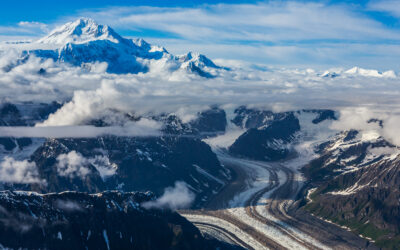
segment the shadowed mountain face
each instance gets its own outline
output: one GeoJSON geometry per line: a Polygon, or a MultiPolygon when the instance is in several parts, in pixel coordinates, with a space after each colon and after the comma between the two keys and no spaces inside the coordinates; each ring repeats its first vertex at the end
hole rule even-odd
{"type": "Polygon", "coordinates": [[[240,156],[260,160],[277,160],[285,158],[289,154],[289,150],[287,146],[294,138],[294,133],[300,130],[299,122],[295,116],[291,113],[282,114],[282,117],[278,118],[274,117],[269,126],[267,126],[256,128],[251,128],[238,138],[235,142],[229,149],[230,153],[240,156]]]}
{"type": "Polygon", "coordinates": [[[226,244],[204,238],[196,227],[178,214],[167,210],[145,209],[141,207],[142,203],[155,198],[152,194],[136,192],[132,193],[108,192],[89,195],[85,193],[70,192],[42,195],[32,193],[4,191],[0,193],[0,240],[2,248],[26,249],[238,249],[226,244]]]}
{"type": "MultiPolygon", "coordinates": [[[[38,191],[42,193],[67,191],[98,192],[106,190],[137,191],[151,191],[160,196],[166,187],[173,186],[176,181],[184,181],[196,196],[194,206],[199,205],[204,200],[222,187],[230,178],[230,172],[221,165],[215,154],[208,145],[200,139],[220,133],[224,133],[226,125],[226,116],[223,110],[215,108],[198,113],[198,118],[185,124],[176,115],[163,115],[155,118],[163,124],[162,130],[166,135],[149,137],[129,137],[107,136],[91,138],[33,139],[1,137],[2,153],[7,156],[13,157],[15,152],[20,152],[37,170],[35,177],[38,181],[30,183],[1,183],[2,189],[38,191]],[[29,148],[25,148],[21,143],[25,141],[29,142],[29,148]]],[[[12,125],[16,123],[27,124],[14,104],[5,104],[0,118],[12,125]]],[[[39,120],[49,115],[45,111],[52,111],[52,105],[44,107],[40,106],[33,112],[41,115],[35,118],[39,120]]],[[[89,121],[99,126],[108,126],[103,120],[89,121]]]]}
{"type": "MultiPolygon", "coordinates": [[[[229,152],[237,156],[260,160],[272,161],[284,159],[294,150],[291,149],[296,140],[296,135],[301,129],[298,117],[295,115],[301,112],[292,112],[274,113],[270,111],[257,110],[241,107],[235,110],[236,115],[232,121],[235,124],[240,127],[247,129],[229,148],[229,152]]],[[[335,116],[334,111],[328,110],[303,110],[304,113],[314,113],[316,116],[312,123],[317,124],[323,121],[336,119],[335,116]]]]}
{"type": "Polygon", "coordinates": [[[48,140],[33,154],[32,159],[39,168],[40,176],[48,181],[48,185],[32,185],[30,189],[43,192],[56,192],[68,190],[73,190],[91,192],[97,192],[102,190],[117,189],[126,191],[141,190],[150,190],[160,195],[166,187],[173,185],[176,180],[185,181],[197,195],[198,202],[202,198],[221,188],[228,176],[227,170],[222,167],[209,146],[197,139],[178,137],[140,138],[114,137],[103,137],[99,138],[75,139],[58,139],[48,140]],[[79,168],[87,170],[88,174],[84,176],[71,174],[66,176],[60,176],[60,156],[68,156],[68,152],[77,152],[82,159],[79,168]],[[109,172],[109,176],[101,176],[102,171],[109,172]]]}
{"type": "Polygon", "coordinates": [[[332,140],[320,145],[319,149],[320,157],[314,160],[303,169],[310,182],[309,187],[317,187],[310,195],[311,201],[304,207],[309,211],[339,224],[344,225],[362,234],[375,240],[378,246],[396,249],[400,243],[400,232],[399,228],[400,222],[400,160],[396,147],[381,138],[371,141],[362,141],[358,135],[358,131],[352,130],[342,133],[332,140]]]}

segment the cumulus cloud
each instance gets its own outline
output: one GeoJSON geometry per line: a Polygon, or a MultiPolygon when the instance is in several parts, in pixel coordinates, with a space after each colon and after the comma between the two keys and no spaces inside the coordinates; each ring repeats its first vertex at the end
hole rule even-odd
{"type": "Polygon", "coordinates": [[[94,166],[99,173],[102,179],[105,180],[116,173],[117,169],[117,165],[115,163],[111,163],[108,157],[104,155],[95,155],[94,157],[88,158],[85,157],[81,154],[73,150],[66,154],[60,154],[57,158],[57,171],[59,175],[72,178],[77,177],[84,179],[91,171],[88,166],[90,165],[94,166]]]}
{"type": "Polygon", "coordinates": [[[75,151],[72,151],[66,154],[60,154],[57,158],[57,165],[56,163],[58,175],[62,176],[72,178],[78,177],[83,179],[91,172],[87,165],[87,161],[85,157],[75,151]]]}
{"type": "MultiPolygon", "coordinates": [[[[231,71],[223,72],[216,78],[211,79],[180,77],[170,78],[174,73],[166,73],[155,71],[144,74],[133,74],[119,75],[87,70],[87,68],[72,67],[62,63],[57,63],[51,60],[42,61],[35,57],[31,57],[25,64],[13,67],[10,71],[0,71],[0,100],[14,102],[32,101],[37,102],[50,102],[55,100],[65,102],[62,108],[34,127],[25,128],[11,127],[0,127],[0,133],[5,136],[22,137],[46,137],[50,138],[75,137],[93,137],[107,134],[123,136],[145,136],[158,135],[161,125],[150,117],[162,113],[174,113],[185,121],[195,118],[197,112],[207,109],[212,105],[234,108],[240,105],[245,105],[278,111],[308,108],[319,108],[342,109],[350,107],[359,107],[389,109],[393,112],[399,111],[398,88],[398,77],[377,77],[346,73],[344,69],[334,69],[330,71],[340,74],[336,78],[323,77],[324,71],[305,69],[285,69],[265,67],[261,68],[246,68],[238,63],[231,71]],[[87,126],[88,122],[97,119],[104,121],[110,127],[97,127],[87,126]],[[45,76],[37,73],[42,67],[46,70],[45,76]],[[138,121],[132,121],[130,117],[143,117],[138,121]]],[[[14,57],[9,55],[0,56],[0,65],[9,65],[14,57]]],[[[187,76],[186,72],[177,72],[178,75],[187,76]]]]}
{"type": "Polygon", "coordinates": [[[39,173],[35,163],[27,160],[20,161],[8,156],[6,156],[0,163],[0,182],[7,183],[27,184],[38,183],[45,184],[45,181],[40,179],[39,173]]]}
{"type": "Polygon", "coordinates": [[[177,181],[174,187],[169,187],[165,189],[164,194],[160,197],[153,201],[149,201],[141,204],[144,208],[149,209],[153,208],[164,209],[169,209],[174,210],[182,208],[186,208],[190,206],[194,200],[195,196],[189,189],[186,183],[181,181],[177,181]]]}
{"type": "Polygon", "coordinates": [[[108,157],[103,155],[97,155],[93,158],[89,158],[88,161],[91,164],[96,168],[103,180],[105,180],[109,177],[113,176],[116,172],[117,170],[117,166],[115,163],[111,163],[108,157]]]}

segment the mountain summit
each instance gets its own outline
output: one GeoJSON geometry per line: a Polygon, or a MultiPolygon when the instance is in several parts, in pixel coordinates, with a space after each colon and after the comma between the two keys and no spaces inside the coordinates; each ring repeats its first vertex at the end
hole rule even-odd
{"type": "Polygon", "coordinates": [[[57,28],[51,32],[46,36],[42,38],[37,41],[38,43],[51,44],[81,43],[86,43],[91,41],[100,40],[109,40],[115,43],[118,43],[124,39],[116,33],[113,29],[106,25],[100,25],[96,23],[93,19],[87,18],[81,18],[73,22],[69,22],[57,28]]]}
{"type": "Polygon", "coordinates": [[[227,69],[218,66],[204,55],[190,52],[184,55],[176,56],[170,53],[162,47],[152,45],[141,39],[131,39],[122,37],[109,26],[96,23],[93,19],[85,18],[81,18],[71,22],[69,22],[55,29],[46,36],[38,40],[32,44],[38,46],[22,52],[27,56],[32,55],[45,59],[50,58],[58,62],[80,67],[80,66],[89,67],[93,63],[107,63],[107,73],[125,74],[128,73],[134,74],[141,73],[146,73],[150,71],[159,71],[169,73],[177,72],[209,78],[215,77],[222,70],[227,69]]]}

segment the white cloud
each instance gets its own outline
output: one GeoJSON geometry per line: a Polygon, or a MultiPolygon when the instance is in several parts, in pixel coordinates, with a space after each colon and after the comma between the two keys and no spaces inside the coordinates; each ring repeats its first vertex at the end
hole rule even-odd
{"type": "Polygon", "coordinates": [[[398,148],[386,147],[376,147],[374,148],[369,148],[368,151],[369,153],[380,156],[381,155],[390,155],[399,154],[400,152],[398,148]]]}
{"type": "Polygon", "coordinates": [[[372,105],[369,107],[350,107],[341,110],[339,120],[333,122],[330,128],[340,131],[354,129],[360,131],[360,140],[372,140],[381,137],[394,144],[395,145],[400,146],[400,130],[398,125],[400,122],[400,113],[398,109],[394,108],[378,109],[372,105]],[[379,121],[382,121],[382,128],[379,121]],[[378,120],[378,122],[374,122],[374,120],[378,120]]]}
{"type": "Polygon", "coordinates": [[[39,183],[43,184],[47,183],[43,180],[41,180],[35,163],[27,160],[20,161],[8,156],[5,156],[0,163],[0,182],[10,183],[25,184],[39,183]]]}
{"type": "Polygon", "coordinates": [[[399,128],[400,120],[400,115],[396,115],[398,116],[391,116],[385,121],[383,135],[386,138],[396,145],[400,146],[400,126],[399,128]]]}
{"type": "Polygon", "coordinates": [[[43,23],[32,21],[21,21],[14,26],[0,26],[0,36],[4,38],[4,40],[25,40],[30,39],[28,40],[34,39],[39,36],[49,32],[48,25],[43,23]]]}
{"type": "Polygon", "coordinates": [[[395,17],[400,17],[400,1],[398,0],[379,0],[377,1],[370,1],[368,5],[368,8],[371,10],[389,13],[391,15],[395,17]]]}
{"type": "Polygon", "coordinates": [[[88,138],[102,136],[106,135],[125,136],[145,137],[150,136],[157,136],[161,134],[160,130],[160,124],[154,121],[143,118],[137,122],[129,122],[121,126],[96,127],[87,125],[77,126],[45,126],[43,125],[35,127],[28,127],[19,126],[15,127],[9,126],[0,127],[0,134],[3,136],[21,138],[27,137],[32,138],[88,138]]]}
{"type": "Polygon", "coordinates": [[[59,175],[72,178],[77,177],[84,179],[91,172],[88,166],[90,165],[94,166],[99,173],[101,177],[104,181],[115,174],[117,170],[117,166],[115,163],[111,163],[108,156],[102,155],[96,155],[92,158],[86,158],[81,154],[73,150],[66,154],[60,154],[57,158],[57,171],[59,175]]]}
{"type": "Polygon", "coordinates": [[[177,181],[174,187],[169,187],[165,189],[164,194],[160,197],[153,201],[146,202],[141,205],[147,209],[155,208],[162,209],[169,209],[174,210],[182,208],[186,208],[190,206],[194,200],[195,196],[189,189],[186,183],[181,181],[177,181]]]}
{"type": "Polygon", "coordinates": [[[294,40],[325,39],[363,39],[367,40],[374,39],[377,35],[381,38],[400,39],[399,35],[387,29],[379,22],[359,14],[349,6],[343,5],[334,5],[325,3],[284,1],[271,1],[254,4],[224,4],[208,5],[192,8],[129,7],[125,8],[109,8],[93,12],[82,12],[78,15],[90,16],[116,27],[127,28],[133,27],[137,30],[145,28],[159,30],[165,32],[170,32],[182,38],[194,40],[206,40],[210,41],[223,40],[266,41],[270,42],[294,40]]]}
{"type": "Polygon", "coordinates": [[[24,27],[32,30],[33,29],[38,29],[43,32],[47,32],[46,33],[50,31],[47,24],[39,22],[31,21],[20,21],[18,24],[19,27],[24,27]]]}
{"type": "Polygon", "coordinates": [[[96,168],[103,180],[105,180],[115,174],[117,170],[117,166],[115,163],[111,163],[108,157],[103,155],[97,155],[93,158],[89,158],[88,161],[91,164],[96,168]]]}
{"type": "Polygon", "coordinates": [[[87,159],[80,154],[75,151],[72,151],[67,154],[60,154],[57,158],[57,165],[56,163],[58,175],[62,176],[72,178],[78,177],[83,179],[91,172],[87,165],[87,159]]]}

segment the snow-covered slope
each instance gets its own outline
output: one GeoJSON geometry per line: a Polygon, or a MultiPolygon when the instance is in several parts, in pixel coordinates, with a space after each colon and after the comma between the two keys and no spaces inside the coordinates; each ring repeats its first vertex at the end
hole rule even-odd
{"type": "Polygon", "coordinates": [[[42,38],[37,41],[38,43],[53,44],[78,43],[84,43],[96,40],[109,40],[116,43],[122,42],[123,38],[118,35],[115,31],[108,26],[99,25],[91,19],[86,19],[82,18],[73,22],[69,22],[57,28],[51,32],[46,36],[42,38]]]}
{"type": "Polygon", "coordinates": [[[44,37],[36,41],[29,44],[22,44],[20,49],[24,57],[32,55],[45,59],[49,58],[59,62],[71,64],[75,66],[86,66],[93,63],[107,63],[107,72],[121,74],[131,73],[135,74],[140,73],[146,73],[152,71],[153,65],[157,65],[154,70],[170,73],[178,71],[210,78],[218,75],[218,71],[227,69],[216,65],[209,59],[203,55],[190,52],[184,55],[176,56],[169,53],[165,48],[151,45],[142,39],[128,39],[121,36],[110,27],[106,25],[97,24],[94,20],[86,18],[81,18],[75,21],[67,23],[57,28],[44,37]]]}
{"type": "Polygon", "coordinates": [[[322,73],[321,76],[324,77],[332,78],[339,77],[367,77],[388,78],[396,78],[396,73],[392,70],[381,72],[377,70],[373,69],[366,69],[358,67],[353,67],[353,68],[346,70],[341,69],[337,70],[328,70],[322,73]]]}

